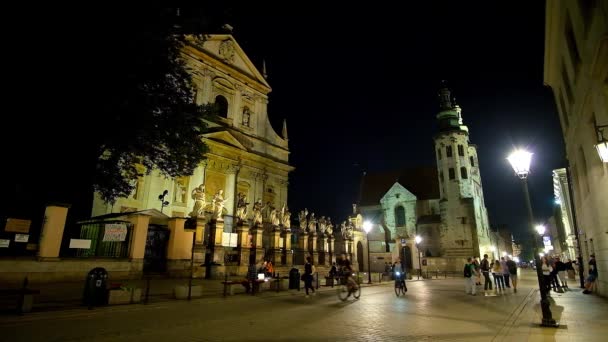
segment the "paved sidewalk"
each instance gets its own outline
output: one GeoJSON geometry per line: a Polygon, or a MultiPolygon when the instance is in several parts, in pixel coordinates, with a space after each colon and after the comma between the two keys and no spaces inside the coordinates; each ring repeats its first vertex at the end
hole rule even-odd
{"type": "Polygon", "coordinates": [[[409,292],[404,296],[397,299],[391,283],[364,287],[360,300],[339,301],[331,288],[322,289],[318,295],[305,298],[303,291],[266,292],[256,296],[239,295],[224,298],[216,294],[212,297],[187,301],[170,301],[156,302],[149,305],[127,305],[97,308],[90,311],[83,308],[50,312],[36,312],[23,316],[0,316],[0,340],[17,341],[172,341],[583,341],[604,341],[608,335],[608,300],[592,295],[582,295],[579,288],[565,293],[552,293],[554,317],[562,324],[560,328],[541,328],[538,324],[541,319],[535,272],[523,270],[518,294],[508,290],[499,293],[479,291],[477,296],[465,295],[463,279],[420,280],[408,282],[409,292]]]}

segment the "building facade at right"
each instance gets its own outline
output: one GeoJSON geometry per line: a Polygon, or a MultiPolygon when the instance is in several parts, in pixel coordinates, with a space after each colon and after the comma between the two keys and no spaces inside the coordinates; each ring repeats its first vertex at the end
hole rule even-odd
{"type": "MultiPolygon", "coordinates": [[[[608,164],[602,161],[595,146],[602,138],[602,127],[608,124],[608,0],[588,0],[570,1],[548,0],[546,8],[544,70],[544,82],[552,89],[559,114],[565,145],[574,206],[573,217],[574,228],[578,228],[578,235],[583,261],[587,263],[591,254],[596,254],[598,270],[597,292],[605,296],[608,292],[608,164]]],[[[605,127],[603,136],[608,138],[608,127],[605,127]]]]}

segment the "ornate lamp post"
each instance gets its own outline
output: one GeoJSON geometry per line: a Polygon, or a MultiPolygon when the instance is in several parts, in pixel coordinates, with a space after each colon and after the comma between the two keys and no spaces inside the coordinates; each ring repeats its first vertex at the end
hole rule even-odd
{"type": "Polygon", "coordinates": [[[415,238],[416,247],[418,256],[419,266],[419,274],[421,274],[421,253],[419,250],[419,244],[422,240],[422,237],[418,235],[416,235],[415,238]]]}
{"type": "Polygon", "coordinates": [[[366,233],[367,243],[367,258],[368,270],[367,268],[368,274],[368,283],[370,284],[372,283],[371,278],[371,273],[370,252],[370,246],[369,248],[370,242],[369,237],[369,233],[372,229],[372,223],[369,221],[365,221],[363,224],[363,228],[366,233]]]}
{"type": "MultiPolygon", "coordinates": [[[[508,158],[507,158],[516,174],[522,181],[522,182],[529,219],[530,227],[534,229],[533,215],[528,188],[527,183],[527,177],[529,173],[532,153],[522,150],[516,150],[510,154],[508,158]]],[[[543,285],[543,276],[540,255],[538,236],[532,232],[532,237],[533,245],[535,249],[534,256],[536,267],[538,281],[541,297],[540,303],[542,311],[542,326],[555,327],[559,325],[552,317],[552,314],[550,308],[550,303],[547,297],[546,289],[543,285]]]]}

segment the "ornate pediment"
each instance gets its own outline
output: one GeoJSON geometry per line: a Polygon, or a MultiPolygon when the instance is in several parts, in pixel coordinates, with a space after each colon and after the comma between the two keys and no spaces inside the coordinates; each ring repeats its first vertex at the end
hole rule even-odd
{"type": "Polygon", "coordinates": [[[187,36],[187,40],[189,44],[196,49],[214,57],[216,59],[229,66],[236,69],[265,86],[271,88],[263,76],[236,41],[232,35],[226,34],[212,34],[210,35],[187,36]]]}
{"type": "Polygon", "coordinates": [[[231,133],[227,131],[219,131],[215,132],[208,133],[203,135],[205,139],[213,140],[213,141],[229,145],[245,151],[249,150],[249,148],[245,146],[248,144],[244,141],[242,142],[236,137],[231,133]]]}

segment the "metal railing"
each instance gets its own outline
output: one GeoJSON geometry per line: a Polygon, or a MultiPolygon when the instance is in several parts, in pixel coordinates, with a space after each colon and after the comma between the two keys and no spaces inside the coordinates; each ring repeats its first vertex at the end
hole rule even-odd
{"type": "Polygon", "coordinates": [[[68,239],[90,240],[90,248],[68,248],[69,241],[63,246],[62,253],[62,257],[90,258],[90,257],[113,258],[128,258],[130,249],[132,237],[133,224],[127,221],[114,220],[108,221],[88,222],[79,224],[68,239]],[[118,224],[126,228],[126,233],[123,240],[121,235],[118,240],[106,233],[106,228],[118,224]]]}

